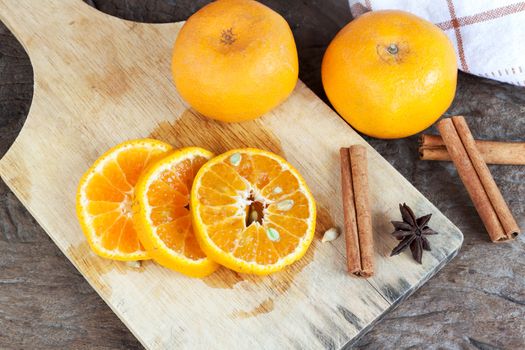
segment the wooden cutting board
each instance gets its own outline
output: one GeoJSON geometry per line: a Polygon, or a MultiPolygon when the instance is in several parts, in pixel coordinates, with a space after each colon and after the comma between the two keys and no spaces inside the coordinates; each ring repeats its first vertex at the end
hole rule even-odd
{"type": "Polygon", "coordinates": [[[339,348],[353,341],[385,313],[420,286],[457,253],[462,241],[462,233],[336,114],[300,81],[291,97],[282,105],[259,120],[238,124],[223,124],[203,118],[189,108],[176,92],[170,77],[171,47],[182,24],[143,24],[121,20],[101,13],[77,0],[0,0],[0,18],[19,39],[29,54],[34,71],[34,98],[24,128],[10,150],[0,162],[0,175],[58,246],[146,348],[236,349],[277,348],[339,348]],[[271,150],[284,156],[303,174],[318,203],[319,214],[316,237],[305,258],[283,271],[267,277],[240,275],[223,268],[204,280],[189,278],[147,261],[139,269],[99,258],[90,251],[75,217],[75,192],[80,176],[97,157],[110,147],[126,139],[153,137],[172,143],[176,147],[198,145],[219,153],[231,148],[249,146],[271,150]],[[350,277],[345,270],[345,246],[343,237],[329,243],[321,243],[320,238],[326,229],[342,225],[338,148],[357,143],[368,145],[377,276],[367,280],[350,277]],[[390,259],[389,252],[398,243],[391,235],[390,219],[399,219],[398,202],[410,204],[418,215],[433,213],[431,224],[441,235],[430,237],[433,250],[424,256],[422,266],[415,263],[408,252],[390,259]]]}

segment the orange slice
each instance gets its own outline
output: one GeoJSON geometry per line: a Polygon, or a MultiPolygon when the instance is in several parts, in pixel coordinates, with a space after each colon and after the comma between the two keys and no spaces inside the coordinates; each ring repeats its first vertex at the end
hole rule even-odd
{"type": "Polygon", "coordinates": [[[136,187],[136,194],[133,206],[133,219],[138,232],[140,240],[150,255],[155,261],[164,266],[192,277],[203,277],[209,275],[218,268],[218,264],[208,259],[199,246],[193,231],[189,206],[190,191],[195,175],[201,166],[213,156],[212,152],[196,147],[190,147],[176,151],[153,165],[141,176],[136,187]]]}
{"type": "Polygon", "coordinates": [[[77,193],[77,215],[84,233],[93,251],[102,257],[125,261],[139,260],[148,258],[147,254],[140,243],[133,225],[131,205],[134,194],[134,187],[142,171],[150,164],[165,156],[172,148],[169,144],[151,139],[142,139],[122,143],[103,154],[83,176],[80,181],[77,193]]]}
{"type": "Polygon", "coordinates": [[[316,216],[315,202],[305,182],[298,172],[282,158],[272,153],[256,149],[237,149],[218,156],[204,165],[197,174],[192,188],[191,201],[193,220],[197,238],[202,249],[210,258],[225,266],[241,273],[268,274],[279,270],[301,258],[309,247],[314,235],[316,216]]]}

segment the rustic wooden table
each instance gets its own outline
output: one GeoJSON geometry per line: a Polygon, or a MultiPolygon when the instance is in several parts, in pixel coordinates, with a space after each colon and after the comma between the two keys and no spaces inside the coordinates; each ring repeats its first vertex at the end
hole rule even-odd
{"type": "MultiPolygon", "coordinates": [[[[382,349],[386,348],[511,349],[525,348],[525,240],[522,236],[515,242],[496,245],[490,242],[452,164],[419,161],[417,157],[417,137],[393,141],[369,140],[371,144],[459,227],[466,237],[460,255],[411,297],[390,313],[356,344],[358,348],[382,349]]],[[[58,249],[0,179],[0,348],[47,348],[104,349],[115,348],[140,349],[141,345],[104,303],[58,249]]],[[[525,131],[525,90],[460,73],[457,97],[447,114],[462,114],[466,116],[476,137],[505,140],[523,140],[525,131]]],[[[301,78],[312,90],[325,99],[320,80],[320,63],[326,46],[338,30],[352,18],[345,0],[303,1],[262,0],[287,18],[295,34],[301,63],[301,78]]],[[[0,24],[0,156],[5,153],[23,125],[32,97],[32,71],[30,62],[22,47],[4,26],[0,24]]],[[[126,19],[150,22],[167,22],[184,20],[209,0],[85,0],[102,11],[126,19]]],[[[525,228],[525,167],[492,165],[491,169],[521,227],[525,228]]]]}

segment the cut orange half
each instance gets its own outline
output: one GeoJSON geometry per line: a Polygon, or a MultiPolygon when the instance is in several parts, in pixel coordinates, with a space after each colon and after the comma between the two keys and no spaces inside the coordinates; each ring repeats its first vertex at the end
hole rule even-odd
{"type": "Polygon", "coordinates": [[[107,258],[126,261],[139,260],[148,258],[147,254],[140,243],[133,225],[131,205],[134,194],[134,187],[140,175],[147,166],[165,156],[173,148],[168,144],[160,141],[149,139],[142,139],[122,143],[103,154],[83,176],[80,181],[77,193],[77,215],[84,233],[93,251],[100,256],[107,258]]]}
{"type": "Polygon", "coordinates": [[[195,175],[202,165],[214,155],[210,152],[198,147],[190,147],[176,151],[154,164],[142,175],[137,184],[135,200],[133,206],[133,218],[140,240],[150,255],[155,261],[164,266],[192,277],[204,277],[215,271],[219,265],[207,258],[206,254],[200,248],[193,232],[191,217],[189,209],[190,191],[195,175]]]}
{"type": "Polygon", "coordinates": [[[316,217],[315,201],[302,177],[291,165],[282,158],[272,153],[257,149],[237,149],[218,156],[204,165],[196,175],[191,194],[192,215],[197,239],[201,247],[210,258],[225,266],[241,273],[268,274],[279,270],[301,258],[308,248],[314,236],[316,217]]]}

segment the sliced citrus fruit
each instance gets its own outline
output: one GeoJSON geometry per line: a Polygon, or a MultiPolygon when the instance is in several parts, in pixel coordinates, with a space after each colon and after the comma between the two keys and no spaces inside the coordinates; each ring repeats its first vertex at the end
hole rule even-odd
{"type": "Polygon", "coordinates": [[[214,156],[211,152],[198,147],[189,147],[174,152],[151,166],[140,178],[136,186],[136,193],[133,208],[133,219],[138,232],[140,240],[150,255],[155,261],[164,266],[193,277],[204,277],[215,271],[219,265],[209,259],[200,248],[193,232],[191,217],[189,206],[190,191],[195,175],[201,166],[214,156]]]}
{"type": "Polygon", "coordinates": [[[131,205],[134,194],[134,187],[142,171],[150,164],[165,156],[173,148],[168,144],[160,141],[149,139],[142,139],[125,142],[114,147],[101,156],[85,174],[80,181],[77,193],[77,214],[83,231],[93,251],[100,256],[107,258],[126,261],[139,260],[148,258],[147,254],[140,243],[133,225],[131,205]]]}
{"type": "Polygon", "coordinates": [[[316,216],[315,201],[302,177],[291,165],[282,158],[270,152],[251,148],[233,150],[214,158],[203,166],[196,175],[191,194],[192,215],[197,239],[204,252],[212,259],[225,266],[241,273],[268,274],[279,270],[301,258],[309,247],[314,235],[316,216]]]}

